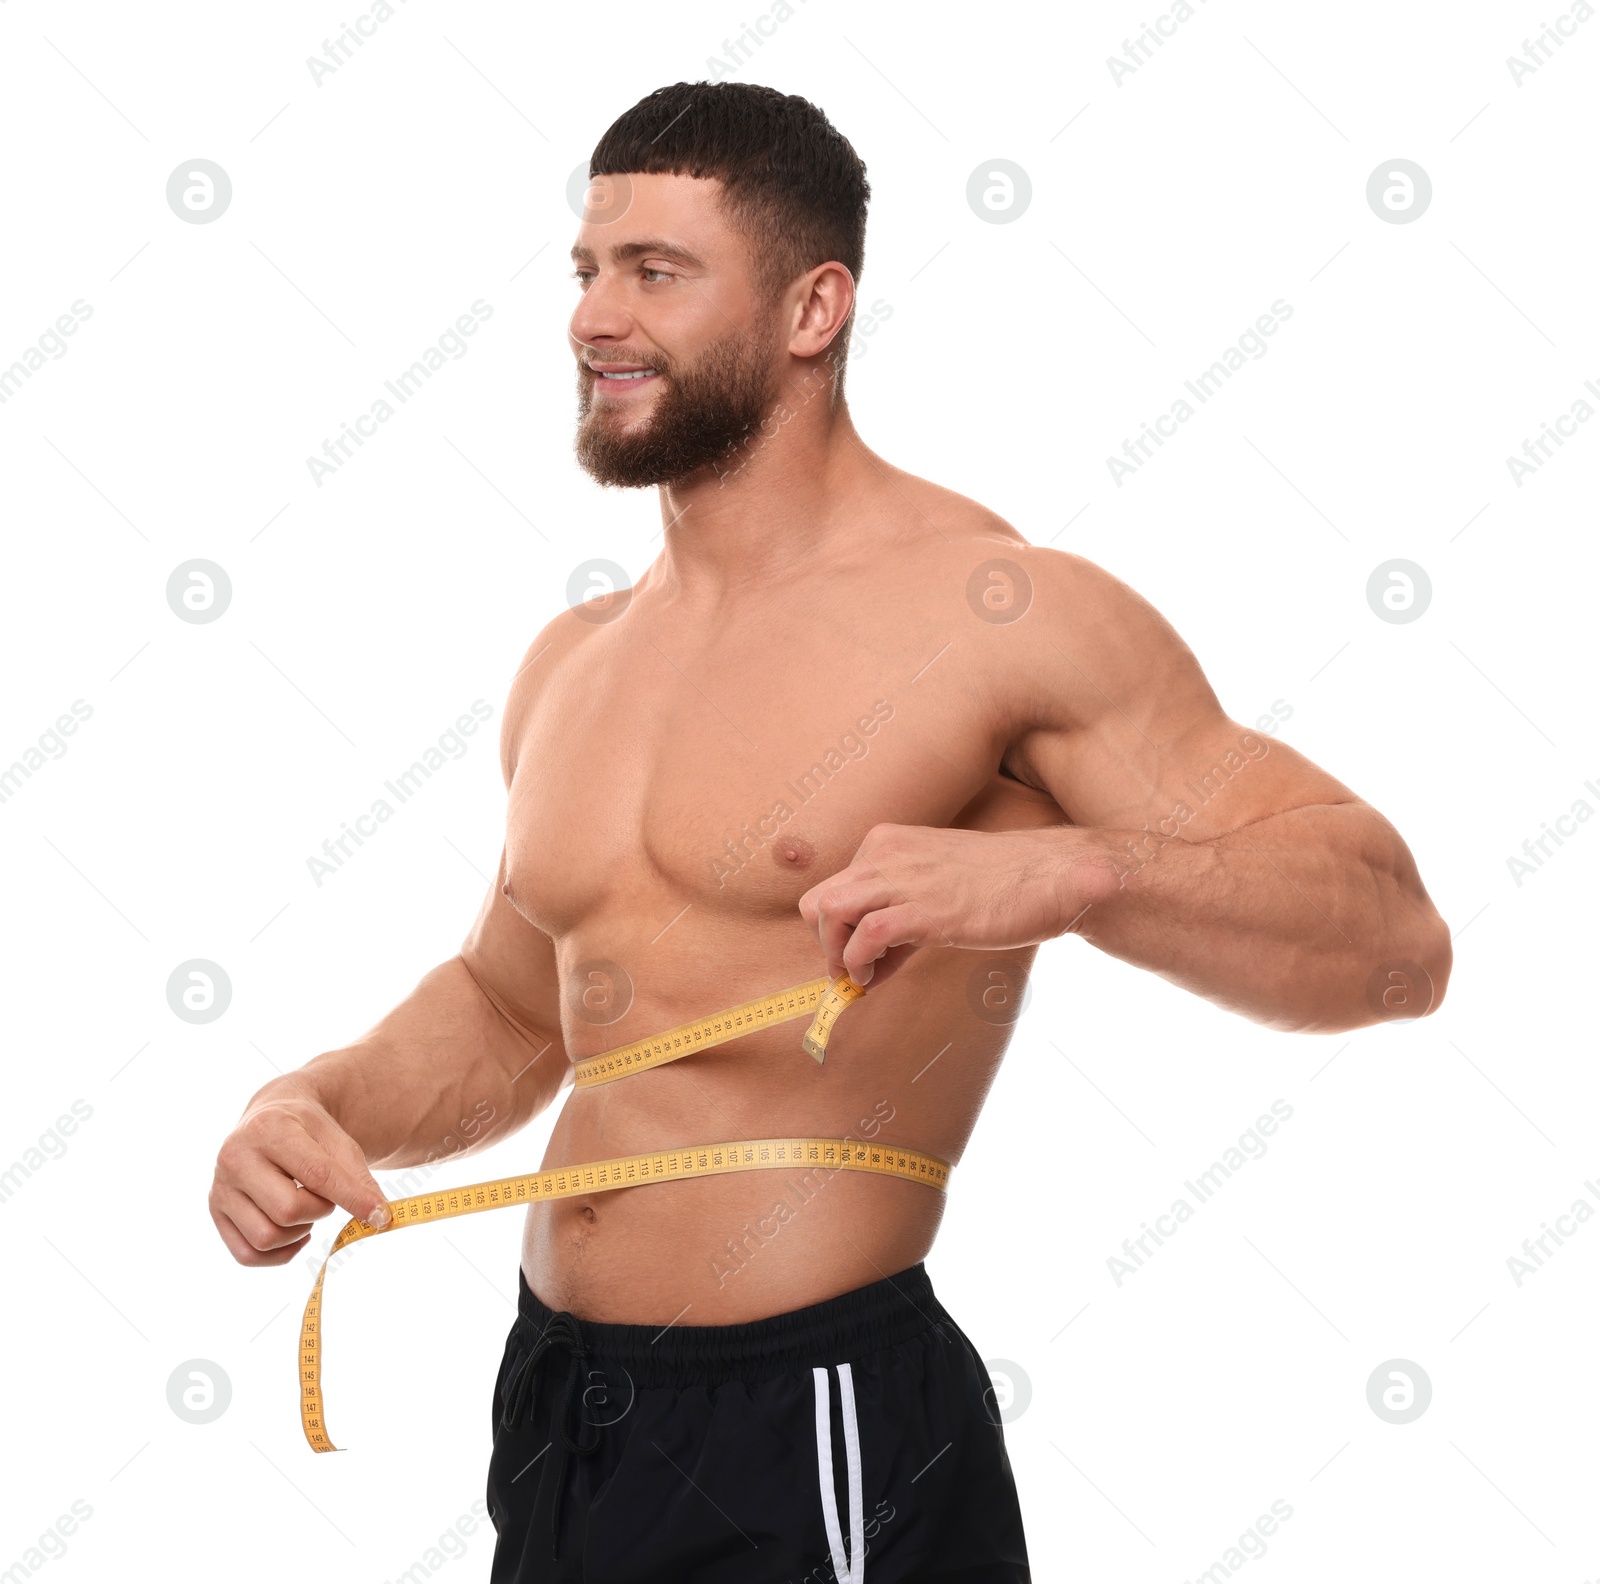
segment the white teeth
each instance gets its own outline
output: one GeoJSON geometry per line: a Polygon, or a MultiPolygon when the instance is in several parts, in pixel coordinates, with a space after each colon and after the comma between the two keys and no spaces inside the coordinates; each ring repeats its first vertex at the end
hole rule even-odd
{"type": "Polygon", "coordinates": [[[636,379],[652,375],[657,371],[651,370],[643,370],[623,373],[603,373],[601,377],[609,379],[636,379]]]}

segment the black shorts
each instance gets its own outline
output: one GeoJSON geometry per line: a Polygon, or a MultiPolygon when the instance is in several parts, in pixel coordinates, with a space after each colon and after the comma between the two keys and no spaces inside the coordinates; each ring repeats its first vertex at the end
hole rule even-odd
{"type": "Polygon", "coordinates": [[[744,1324],[664,1327],[582,1321],[544,1305],[519,1275],[519,1315],[509,1334],[494,1391],[494,1446],[486,1503],[498,1534],[490,1584],[903,1584],[1021,1584],[1030,1579],[1020,1508],[989,1376],[976,1350],[936,1297],[922,1262],[891,1277],[807,1307],[744,1324]]]}

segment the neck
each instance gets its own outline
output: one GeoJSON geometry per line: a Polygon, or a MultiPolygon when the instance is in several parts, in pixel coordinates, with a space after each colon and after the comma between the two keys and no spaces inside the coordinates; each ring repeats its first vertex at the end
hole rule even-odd
{"type": "Polygon", "coordinates": [[[861,541],[860,513],[838,509],[847,498],[860,503],[864,482],[884,465],[859,437],[842,398],[830,411],[825,390],[807,400],[804,389],[775,403],[772,417],[724,462],[659,488],[664,546],[655,566],[669,588],[716,596],[735,587],[778,577],[799,563],[814,563],[861,541]]]}

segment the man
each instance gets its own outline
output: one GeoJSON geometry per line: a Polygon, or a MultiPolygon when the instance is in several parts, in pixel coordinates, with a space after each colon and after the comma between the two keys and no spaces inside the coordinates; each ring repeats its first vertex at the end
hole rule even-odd
{"type": "MultiPolygon", "coordinates": [[[[245,1265],[284,1264],[335,1205],[380,1225],[388,1211],[370,1169],[412,1165],[465,1118],[489,1116],[472,1148],[506,1137],[553,1102],[579,1062],[827,972],[868,988],[839,1018],[822,1064],[801,1055],[798,1025],[773,1026],[567,1097],[545,1156],[552,1167],[717,1141],[834,1135],[959,1160],[1011,1032],[1016,998],[1038,943],[1068,933],[1282,1031],[1335,1032],[1438,1005],[1450,972],[1450,940],[1401,837],[1373,808],[1295,751],[1231,721],[1172,627],[1130,588],[1077,556],[1038,548],[977,503],[894,468],[861,442],[842,398],[869,190],[861,160],[813,105],[759,86],[699,83],[660,89],[622,116],[596,147],[575,258],[580,461],[604,485],[658,487],[665,545],[636,585],[561,614],[537,636],[509,688],[501,738],[509,811],[500,871],[461,950],[365,1035],[259,1090],[220,1151],[210,1210],[229,1251],[245,1265]]],[[[933,1292],[923,1264],[943,1210],[943,1186],[844,1169],[740,1172],[586,1193],[528,1208],[518,1311],[496,1381],[489,1506],[498,1531],[494,1580],[859,1580],[980,1583],[1030,1577],[1015,1488],[982,1359],[933,1292]]]]}

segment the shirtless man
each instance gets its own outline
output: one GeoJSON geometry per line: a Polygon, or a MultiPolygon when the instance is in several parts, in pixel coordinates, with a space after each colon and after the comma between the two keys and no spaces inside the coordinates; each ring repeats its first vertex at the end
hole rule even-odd
{"type": "MultiPolygon", "coordinates": [[[[580,461],[603,484],[658,487],[665,544],[636,586],[558,615],[533,641],[509,688],[500,749],[510,799],[501,868],[461,949],[364,1036],[261,1088],[220,1150],[210,1211],[241,1264],[285,1264],[334,1206],[379,1224],[387,1211],[371,1170],[414,1165],[474,1116],[473,1149],[509,1136],[564,1092],[575,1062],[799,982],[847,972],[868,991],[841,1016],[822,1065],[801,1054],[802,1023],[787,1023],[566,1098],[542,1164],[556,1167],[686,1144],[788,1136],[872,1139],[959,1162],[1011,1032],[1015,997],[1038,943],[1069,932],[1272,1028],[1335,1033],[1439,1004],[1451,947],[1403,839],[1376,810],[1294,750],[1230,719],[1173,628],[1129,587],[1074,554],[1038,548],[980,504],[897,469],[861,442],[841,395],[870,192],[858,157],[812,105],[763,87],[699,83],[659,90],[621,117],[597,146],[575,259],[580,461]]],[[[867,1171],[747,1171],[532,1204],[523,1237],[518,1310],[496,1383],[488,1505],[498,1530],[495,1582],[863,1579],[974,1584],[1029,1578],[1017,1496],[981,1358],[932,1290],[925,1270],[946,1190],[867,1171]]]]}

